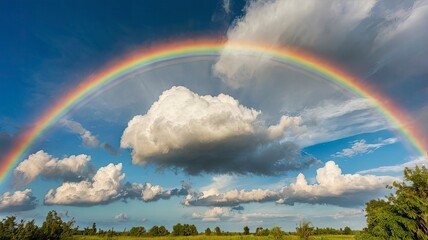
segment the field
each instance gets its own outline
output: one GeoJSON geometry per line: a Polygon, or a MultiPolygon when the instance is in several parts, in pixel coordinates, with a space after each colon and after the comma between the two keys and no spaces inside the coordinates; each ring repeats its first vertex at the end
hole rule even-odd
{"type": "MultiPolygon", "coordinates": [[[[269,240],[274,238],[270,236],[242,236],[238,235],[232,236],[208,236],[201,235],[197,236],[183,237],[185,236],[177,237],[170,237],[172,236],[164,237],[157,237],[153,239],[160,240],[230,240],[269,240]]],[[[102,240],[106,239],[117,240],[127,240],[148,239],[152,238],[146,237],[131,237],[123,236],[106,238],[108,237],[88,236],[75,236],[74,239],[77,240],[102,240]]],[[[354,235],[318,235],[316,236],[311,236],[310,239],[327,240],[347,240],[354,239],[354,235]]],[[[299,236],[284,236],[282,240],[299,240],[299,236]]]]}

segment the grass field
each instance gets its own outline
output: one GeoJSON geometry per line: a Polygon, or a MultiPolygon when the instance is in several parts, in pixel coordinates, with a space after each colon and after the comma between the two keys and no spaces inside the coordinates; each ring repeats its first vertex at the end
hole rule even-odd
{"type": "MultiPolygon", "coordinates": [[[[230,240],[262,240],[275,239],[270,236],[242,236],[238,235],[234,236],[210,236],[198,235],[200,236],[180,237],[174,237],[170,236],[166,237],[157,237],[152,239],[161,240],[230,240]]],[[[106,239],[117,240],[127,240],[148,239],[152,238],[146,237],[131,237],[123,236],[106,238],[108,237],[88,236],[75,236],[74,240],[102,240],[106,239]]],[[[327,240],[347,240],[354,239],[354,236],[350,235],[319,235],[315,236],[311,236],[310,239],[327,240]]],[[[284,236],[282,240],[299,240],[299,236],[284,236]]]]}

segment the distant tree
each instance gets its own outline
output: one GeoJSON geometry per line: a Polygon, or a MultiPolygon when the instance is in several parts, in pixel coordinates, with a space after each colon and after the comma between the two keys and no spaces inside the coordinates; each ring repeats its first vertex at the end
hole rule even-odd
{"type": "Polygon", "coordinates": [[[155,226],[153,226],[150,230],[149,228],[149,232],[148,232],[150,236],[158,236],[159,228],[156,224],[155,226]]]}
{"type": "Polygon", "coordinates": [[[343,234],[347,235],[351,235],[352,233],[352,231],[350,227],[346,226],[343,231],[343,234]]]}
{"type": "Polygon", "coordinates": [[[305,239],[305,240],[309,239],[309,237],[312,233],[314,228],[312,226],[311,228],[311,223],[303,220],[301,221],[300,221],[299,225],[296,229],[297,234],[301,239],[305,239]]]}
{"type": "Polygon", "coordinates": [[[158,235],[156,236],[165,236],[170,234],[168,230],[163,226],[160,226],[158,229],[158,235]]]}
{"type": "Polygon", "coordinates": [[[256,231],[255,235],[258,236],[268,236],[270,232],[269,229],[263,229],[263,227],[259,227],[255,229],[257,230],[256,231]]]}
{"type": "Polygon", "coordinates": [[[219,236],[223,233],[221,233],[221,229],[217,226],[216,228],[215,226],[215,232],[217,236],[219,236]]]}
{"type": "Polygon", "coordinates": [[[428,169],[424,166],[420,167],[416,166],[414,170],[407,168],[404,169],[404,182],[394,182],[392,186],[386,186],[390,189],[394,189],[395,193],[387,197],[387,200],[378,199],[369,201],[366,205],[367,232],[373,236],[388,239],[428,239],[428,169]]]}
{"type": "Polygon", "coordinates": [[[179,223],[173,226],[173,230],[172,235],[177,236],[181,236],[183,233],[183,226],[179,223]]]}
{"type": "Polygon", "coordinates": [[[143,236],[146,232],[145,228],[141,226],[139,227],[132,227],[129,232],[130,237],[131,236],[135,236],[138,237],[143,236]]]}
{"type": "Polygon", "coordinates": [[[212,232],[210,228],[208,228],[205,230],[205,234],[206,236],[210,236],[212,232]]]}
{"type": "Polygon", "coordinates": [[[278,240],[279,240],[283,239],[284,233],[281,229],[280,227],[276,226],[274,227],[270,230],[269,236],[270,235],[272,235],[273,239],[278,240]]]}
{"type": "Polygon", "coordinates": [[[243,229],[244,236],[245,235],[249,235],[250,234],[250,230],[248,226],[245,226],[243,229]]]}

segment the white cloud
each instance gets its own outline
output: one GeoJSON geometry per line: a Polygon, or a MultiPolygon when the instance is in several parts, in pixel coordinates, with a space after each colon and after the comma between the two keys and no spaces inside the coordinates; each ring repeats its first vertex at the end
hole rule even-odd
{"type": "Polygon", "coordinates": [[[0,212],[13,212],[29,210],[34,209],[36,205],[36,199],[32,194],[32,190],[30,189],[26,189],[22,191],[16,191],[12,193],[8,192],[5,192],[0,198],[0,212]]]}
{"type": "Polygon", "coordinates": [[[343,150],[332,155],[334,157],[352,157],[356,155],[370,153],[384,146],[396,143],[399,140],[396,138],[390,138],[382,140],[380,142],[376,143],[370,143],[372,144],[367,143],[365,139],[355,141],[353,142],[351,147],[343,149],[343,150]]]}
{"type": "MultiPolygon", "coordinates": [[[[285,45],[316,46],[322,49],[330,49],[338,43],[342,42],[345,38],[362,20],[368,16],[375,2],[376,1],[328,1],[328,3],[317,1],[287,0],[278,0],[274,1],[253,1],[247,6],[245,16],[238,20],[228,31],[228,44],[242,41],[259,42],[270,45],[286,44],[285,45]]],[[[247,79],[251,78],[254,74],[270,57],[258,53],[256,57],[244,57],[237,53],[226,44],[225,50],[222,53],[221,57],[214,67],[215,72],[222,77],[222,79],[232,86],[239,87],[247,79]]]]}
{"type": "Polygon", "coordinates": [[[282,173],[286,171],[304,168],[316,162],[315,158],[301,155],[299,147],[291,142],[280,141],[281,137],[290,129],[300,124],[300,118],[284,116],[280,119],[279,124],[266,127],[264,122],[258,118],[260,112],[242,105],[235,99],[230,96],[223,94],[216,96],[205,95],[201,96],[184,87],[174,87],[162,93],[158,101],[153,104],[145,115],[135,116],[129,123],[123,134],[121,141],[121,148],[132,148],[133,163],[144,165],[151,163],[156,165],[160,168],[181,168],[188,173],[196,175],[202,172],[217,173],[251,173],[268,175],[282,173]]]}
{"type": "Polygon", "coordinates": [[[205,222],[214,222],[223,221],[226,219],[231,218],[234,214],[229,208],[215,207],[208,210],[201,214],[202,213],[195,212],[192,214],[192,218],[199,219],[200,219],[205,222]]]}
{"type": "Polygon", "coordinates": [[[208,185],[203,187],[200,189],[202,194],[205,196],[209,196],[219,194],[219,190],[220,191],[225,188],[226,188],[231,185],[233,180],[234,180],[234,176],[228,175],[220,175],[216,176],[213,176],[212,179],[212,183],[208,185]]]}
{"type": "Polygon", "coordinates": [[[41,150],[31,155],[17,166],[14,171],[14,180],[15,184],[19,186],[28,184],[35,180],[39,176],[50,179],[52,178],[57,179],[63,179],[68,180],[73,179],[77,179],[83,175],[87,175],[89,171],[88,167],[88,163],[91,159],[91,157],[83,154],[78,155],[74,155],[61,159],[55,158],[41,150]]]}
{"type": "Polygon", "coordinates": [[[100,142],[90,131],[86,129],[79,123],[75,121],[65,119],[61,121],[61,123],[73,132],[79,134],[84,144],[89,146],[92,147],[98,147],[100,146],[100,142]]]}
{"type": "Polygon", "coordinates": [[[415,159],[405,163],[397,165],[383,166],[371,169],[360,171],[357,173],[363,174],[372,173],[391,172],[401,172],[403,171],[405,167],[412,168],[416,167],[417,166],[428,166],[428,158],[422,156],[415,159]]]}
{"type": "Polygon", "coordinates": [[[355,98],[345,101],[328,101],[322,102],[315,107],[302,110],[300,114],[301,118],[301,123],[298,128],[294,128],[294,132],[290,132],[290,134],[286,136],[289,140],[297,143],[301,146],[308,146],[319,143],[331,141],[355,135],[355,134],[363,132],[374,132],[384,129],[388,126],[388,122],[377,111],[370,103],[367,99],[359,98],[355,98]]]}
{"type": "Polygon", "coordinates": [[[181,188],[165,189],[158,185],[153,185],[149,183],[142,184],[138,183],[124,183],[125,173],[122,173],[122,163],[115,164],[111,163],[106,166],[100,168],[91,179],[86,179],[79,182],[64,182],[62,185],[55,189],[50,189],[45,196],[44,203],[48,205],[64,205],[87,206],[92,205],[105,204],[122,199],[126,199],[128,198],[141,200],[145,202],[150,202],[157,201],[161,199],[169,199],[174,196],[185,196],[189,194],[191,185],[189,183],[183,182],[181,188]]]}
{"type": "Polygon", "coordinates": [[[79,134],[84,144],[90,147],[100,147],[104,149],[111,154],[115,155],[117,153],[116,150],[110,144],[106,143],[101,143],[96,136],[93,135],[90,131],[86,129],[79,123],[78,122],[66,119],[64,119],[60,121],[61,124],[66,127],[73,132],[79,134]]]}
{"type": "Polygon", "coordinates": [[[128,215],[123,213],[120,213],[116,215],[115,216],[114,218],[119,221],[124,221],[129,219],[128,215]]]}
{"type": "Polygon", "coordinates": [[[223,0],[223,2],[222,6],[226,14],[229,14],[231,11],[231,0],[223,0]]]}
{"type": "Polygon", "coordinates": [[[245,203],[258,202],[275,202],[278,204],[285,204],[292,205],[296,203],[327,204],[342,206],[358,206],[363,204],[369,199],[377,195],[385,189],[385,186],[400,179],[388,176],[361,175],[359,174],[342,174],[341,168],[332,161],[328,161],[324,167],[317,169],[316,184],[309,184],[302,173],[299,174],[294,182],[278,191],[262,189],[254,189],[249,191],[241,190],[232,190],[224,193],[220,193],[213,195],[204,196],[204,194],[197,194],[189,195],[182,204],[189,206],[203,206],[230,207],[245,203]]]}
{"type": "Polygon", "coordinates": [[[94,176],[92,180],[87,180],[79,182],[65,182],[58,188],[49,190],[45,197],[45,204],[52,205],[52,204],[67,205],[90,205],[103,203],[107,203],[120,197],[121,188],[125,175],[122,171],[122,163],[115,165],[111,163],[109,165],[100,168],[94,176]]]}

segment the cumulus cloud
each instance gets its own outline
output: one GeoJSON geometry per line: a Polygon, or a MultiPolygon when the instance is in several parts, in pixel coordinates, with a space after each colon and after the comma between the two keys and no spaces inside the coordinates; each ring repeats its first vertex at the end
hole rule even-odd
{"type": "Polygon", "coordinates": [[[357,172],[360,174],[374,173],[389,172],[402,172],[406,167],[410,168],[414,168],[417,166],[421,167],[422,166],[428,166],[428,158],[426,157],[421,156],[417,158],[405,163],[397,165],[383,166],[375,168],[365,170],[357,172]]]}
{"type": "Polygon", "coordinates": [[[133,163],[142,165],[155,164],[161,169],[168,168],[179,168],[192,175],[203,173],[251,173],[263,175],[279,174],[291,170],[299,170],[318,162],[314,158],[301,152],[299,147],[292,142],[280,141],[282,137],[288,130],[299,125],[301,118],[283,116],[278,124],[266,127],[263,121],[258,118],[260,112],[242,105],[235,99],[230,96],[223,94],[216,96],[205,95],[201,96],[184,87],[174,87],[162,93],[157,102],[153,104],[145,115],[135,116],[129,123],[122,136],[121,143],[121,148],[132,148],[133,163]]]}
{"type": "Polygon", "coordinates": [[[189,206],[202,206],[231,207],[246,203],[263,202],[274,202],[278,204],[283,204],[292,205],[296,203],[323,204],[328,204],[342,206],[359,206],[365,203],[369,199],[378,195],[386,185],[399,180],[398,178],[387,176],[361,175],[359,174],[343,174],[339,166],[332,161],[328,161],[324,167],[318,169],[316,178],[317,183],[309,185],[305,177],[301,172],[297,177],[296,180],[288,186],[284,186],[279,190],[256,189],[248,191],[244,190],[233,190],[223,193],[205,196],[203,193],[190,195],[186,198],[183,204],[189,206]]]}
{"type": "Polygon", "coordinates": [[[107,143],[101,143],[96,136],[93,135],[90,131],[86,129],[78,122],[72,120],[64,119],[62,121],[61,119],[61,124],[66,127],[71,131],[80,135],[80,137],[85,145],[95,148],[96,147],[100,147],[104,149],[111,154],[115,155],[117,153],[116,149],[109,144],[107,143]]]}
{"type": "Polygon", "coordinates": [[[158,185],[153,185],[150,183],[141,184],[139,183],[127,183],[125,187],[125,191],[124,198],[134,198],[142,200],[145,202],[149,202],[156,201],[161,200],[159,199],[167,200],[174,196],[184,196],[188,195],[191,191],[191,184],[183,182],[181,188],[165,189],[158,185]]]}
{"type": "Polygon", "coordinates": [[[380,142],[376,143],[368,143],[363,139],[352,142],[352,146],[350,148],[346,148],[341,151],[336,153],[331,156],[336,157],[352,157],[356,155],[370,153],[384,146],[396,143],[399,140],[396,138],[389,138],[387,139],[381,140],[380,142]]]}
{"type": "Polygon", "coordinates": [[[49,179],[53,179],[72,180],[76,181],[87,175],[92,171],[88,166],[88,163],[91,159],[91,157],[83,154],[70,156],[62,159],[55,158],[42,150],[30,155],[30,156],[19,164],[14,170],[14,181],[15,185],[20,186],[25,185],[30,183],[40,176],[49,179]]]}
{"type": "Polygon", "coordinates": [[[194,212],[192,215],[192,218],[199,219],[205,222],[217,222],[221,220],[223,221],[231,218],[235,214],[228,208],[215,207],[208,210],[203,213],[194,212]]]}
{"type": "Polygon", "coordinates": [[[122,163],[115,164],[111,163],[106,166],[100,168],[91,179],[86,179],[79,182],[64,182],[62,185],[55,189],[50,189],[45,196],[44,203],[47,205],[63,205],[86,206],[105,204],[119,200],[125,200],[129,198],[141,200],[147,202],[157,201],[161,199],[169,199],[174,196],[185,196],[189,194],[191,186],[189,183],[183,182],[181,188],[165,189],[158,185],[153,185],[150,183],[144,183],[146,184],[124,182],[125,177],[125,173],[122,172],[122,163]]]}
{"type": "Polygon", "coordinates": [[[116,215],[115,216],[114,218],[119,221],[125,221],[129,219],[128,215],[123,213],[120,213],[116,215]]]}
{"type": "Polygon", "coordinates": [[[12,193],[8,192],[5,192],[0,198],[0,212],[13,212],[30,210],[35,208],[37,203],[36,199],[33,195],[31,189],[26,189],[22,191],[16,191],[12,193]]]}
{"type": "Polygon", "coordinates": [[[122,163],[115,165],[111,163],[109,165],[100,168],[94,176],[92,180],[86,180],[78,182],[66,182],[56,189],[52,189],[46,194],[44,202],[48,205],[56,204],[63,205],[91,205],[111,202],[112,201],[120,197],[122,183],[125,177],[125,174],[121,172],[122,168],[122,163]]]}

